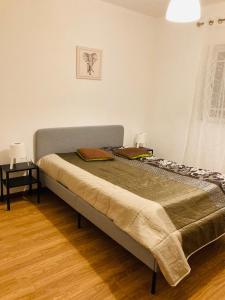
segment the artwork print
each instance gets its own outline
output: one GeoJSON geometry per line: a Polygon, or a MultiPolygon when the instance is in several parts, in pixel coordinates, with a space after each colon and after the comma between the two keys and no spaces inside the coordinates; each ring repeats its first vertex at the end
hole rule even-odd
{"type": "Polygon", "coordinates": [[[94,49],[82,47],[77,47],[77,57],[76,74],[78,79],[89,79],[100,80],[101,78],[101,71],[102,55],[102,51],[98,49],[94,49]]]}

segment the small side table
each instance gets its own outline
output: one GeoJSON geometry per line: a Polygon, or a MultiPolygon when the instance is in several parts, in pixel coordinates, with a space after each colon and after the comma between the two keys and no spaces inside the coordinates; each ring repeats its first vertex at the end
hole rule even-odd
{"type": "Polygon", "coordinates": [[[31,193],[32,189],[32,185],[37,183],[37,203],[40,203],[40,185],[39,174],[39,170],[38,166],[31,162],[28,163],[26,162],[22,163],[20,163],[14,164],[13,169],[10,169],[10,165],[8,164],[4,165],[0,165],[0,170],[1,192],[1,200],[7,199],[6,200],[7,206],[7,210],[10,210],[10,188],[13,188],[23,186],[29,186],[29,190],[31,193]],[[10,177],[10,174],[13,173],[20,172],[24,172],[22,171],[27,171],[27,175],[15,177],[10,177]],[[5,186],[6,188],[6,196],[4,197],[3,187],[5,186]],[[36,177],[33,177],[33,173],[32,175],[33,170],[36,170],[36,177]]]}

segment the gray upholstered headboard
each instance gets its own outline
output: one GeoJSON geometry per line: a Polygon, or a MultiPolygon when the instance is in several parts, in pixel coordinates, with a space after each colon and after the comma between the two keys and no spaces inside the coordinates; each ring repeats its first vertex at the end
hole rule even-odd
{"type": "Polygon", "coordinates": [[[53,153],[67,153],[75,151],[80,147],[87,147],[122,146],[124,137],[124,127],[121,125],[110,125],[106,126],[96,126],[74,127],[55,128],[41,129],[36,132],[34,138],[34,157],[35,161],[36,161],[45,155],[53,153]]]}

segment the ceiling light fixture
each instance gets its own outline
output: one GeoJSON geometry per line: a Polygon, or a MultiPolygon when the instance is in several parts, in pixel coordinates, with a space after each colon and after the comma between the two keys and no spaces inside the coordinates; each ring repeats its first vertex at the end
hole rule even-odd
{"type": "Polygon", "coordinates": [[[167,10],[166,17],[167,20],[172,22],[183,23],[191,22],[199,20],[201,16],[201,10],[200,1],[198,0],[170,0],[170,2],[167,10]]]}

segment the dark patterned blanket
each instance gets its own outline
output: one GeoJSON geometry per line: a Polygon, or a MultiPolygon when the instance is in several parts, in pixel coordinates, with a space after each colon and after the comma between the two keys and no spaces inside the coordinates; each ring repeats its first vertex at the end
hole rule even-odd
{"type": "MultiPolygon", "coordinates": [[[[215,172],[204,169],[192,167],[187,166],[183,164],[179,164],[173,161],[160,158],[153,156],[149,157],[141,158],[136,159],[136,160],[155,167],[184,176],[204,181],[215,184],[220,187],[224,194],[225,194],[225,174],[219,173],[220,172],[215,172]]],[[[108,147],[103,148],[108,151],[112,151],[119,148],[108,147]]],[[[152,150],[150,152],[152,155],[152,150]]]]}
{"type": "Polygon", "coordinates": [[[139,161],[168,171],[173,172],[177,174],[190,177],[216,184],[217,185],[221,188],[224,193],[225,193],[225,175],[222,174],[218,172],[214,172],[207,170],[199,168],[190,167],[168,160],[164,159],[160,159],[156,157],[152,156],[153,157],[139,159],[139,161]]]}

